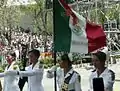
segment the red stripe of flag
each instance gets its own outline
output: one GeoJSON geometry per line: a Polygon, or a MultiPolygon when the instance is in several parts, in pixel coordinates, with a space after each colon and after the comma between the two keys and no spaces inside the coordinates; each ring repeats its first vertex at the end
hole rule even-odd
{"type": "Polygon", "coordinates": [[[59,0],[62,5],[64,8],[68,17],[69,16],[71,15],[73,18],[73,25],[77,24],[78,20],[77,16],[73,13],[70,7],[71,6],[67,6],[69,5],[65,3],[64,0],[59,0]]]}
{"type": "Polygon", "coordinates": [[[106,46],[106,36],[103,29],[100,25],[91,23],[89,22],[87,22],[86,26],[86,30],[88,41],[88,48],[89,52],[92,52],[96,50],[105,46],[106,46]]]}

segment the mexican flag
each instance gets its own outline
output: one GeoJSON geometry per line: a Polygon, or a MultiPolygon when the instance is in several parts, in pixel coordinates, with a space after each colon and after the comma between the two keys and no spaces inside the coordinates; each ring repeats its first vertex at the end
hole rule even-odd
{"type": "Polygon", "coordinates": [[[106,37],[103,28],[99,25],[92,23],[88,21],[81,15],[76,12],[70,7],[68,5],[65,1],[66,0],[55,0],[54,17],[54,50],[58,52],[68,52],[85,53],[92,52],[96,50],[105,46],[106,46],[106,37]]]}

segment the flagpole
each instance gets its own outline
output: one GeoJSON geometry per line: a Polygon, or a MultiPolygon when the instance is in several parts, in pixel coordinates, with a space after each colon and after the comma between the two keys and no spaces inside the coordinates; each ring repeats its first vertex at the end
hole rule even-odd
{"type": "MultiPolygon", "coordinates": [[[[54,31],[53,33],[55,32],[55,26],[57,25],[55,24],[55,4],[57,3],[55,2],[56,0],[53,0],[53,31],[54,31]]],[[[56,71],[54,71],[54,91],[57,91],[57,83],[56,83],[56,71]]],[[[54,52],[53,57],[54,57],[54,66],[56,66],[56,51],[55,52],[54,41],[53,41],[53,52],[54,52]]],[[[53,36],[54,37],[53,40],[55,40],[55,37],[53,36]]],[[[53,34],[53,35],[55,35],[53,34]]]]}
{"type": "MultiPolygon", "coordinates": [[[[54,91],[57,91],[57,87],[56,76],[56,71],[54,71],[54,91]]],[[[56,52],[54,50],[54,64],[56,67],[56,52]]]]}

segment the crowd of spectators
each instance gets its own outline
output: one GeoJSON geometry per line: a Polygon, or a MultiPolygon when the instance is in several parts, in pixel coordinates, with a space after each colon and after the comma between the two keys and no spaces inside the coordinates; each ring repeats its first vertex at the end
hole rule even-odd
{"type": "Polygon", "coordinates": [[[52,50],[52,46],[53,42],[52,41],[52,37],[50,36],[46,36],[39,34],[28,32],[24,32],[18,31],[20,32],[16,31],[12,31],[11,33],[5,32],[6,33],[1,33],[0,42],[0,60],[2,60],[12,51],[14,51],[16,53],[17,59],[20,59],[24,57],[22,56],[26,56],[27,52],[32,49],[37,49],[42,53],[47,52],[51,52],[52,50]]]}

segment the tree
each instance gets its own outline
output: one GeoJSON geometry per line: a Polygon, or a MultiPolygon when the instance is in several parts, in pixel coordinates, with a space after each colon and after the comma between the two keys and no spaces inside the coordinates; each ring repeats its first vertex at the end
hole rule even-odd
{"type": "Polygon", "coordinates": [[[50,24],[52,24],[52,20],[51,15],[52,17],[52,12],[51,11],[53,10],[50,10],[46,9],[45,2],[42,0],[39,1],[39,0],[38,1],[36,0],[35,0],[36,2],[36,4],[30,4],[26,6],[22,5],[20,6],[21,8],[21,12],[25,13],[23,14],[29,14],[27,15],[31,14],[31,16],[33,19],[33,25],[35,29],[34,32],[44,33],[45,31],[47,34],[51,34],[53,32],[48,30],[53,30],[48,28],[52,28],[50,24]]]}
{"type": "Polygon", "coordinates": [[[30,16],[32,19],[32,23],[33,29],[30,29],[35,31],[31,31],[34,33],[41,34],[44,36],[44,40],[45,44],[44,42],[45,47],[45,51],[47,51],[46,43],[47,41],[47,36],[48,36],[52,35],[53,31],[53,25],[52,21],[53,21],[52,9],[48,9],[48,6],[46,6],[46,1],[40,0],[35,0],[36,2],[36,4],[30,4],[26,6],[23,5],[19,6],[21,7],[21,12],[25,13],[23,14],[26,15],[24,14],[30,15],[30,16]]]}
{"type": "Polygon", "coordinates": [[[19,23],[20,15],[19,7],[17,6],[12,6],[11,3],[14,3],[12,2],[8,4],[8,2],[7,4],[8,0],[1,0],[1,4],[0,5],[1,5],[0,10],[0,28],[3,35],[5,31],[6,33],[7,31],[9,38],[8,36],[9,45],[11,42],[11,32],[14,28],[15,30],[15,28],[18,24],[19,23]]]}
{"type": "Polygon", "coordinates": [[[32,23],[33,29],[35,31],[31,31],[34,33],[38,33],[44,35],[52,35],[52,29],[53,31],[52,26],[53,26],[52,23],[52,10],[48,11],[50,10],[46,9],[45,3],[44,0],[34,0],[37,2],[34,4],[30,4],[32,3],[25,5],[13,5],[14,1],[9,4],[11,5],[7,5],[7,0],[1,0],[0,5],[0,27],[3,33],[4,31],[9,32],[10,36],[9,34],[9,44],[10,42],[11,31],[15,29],[16,26],[20,26],[18,27],[22,26],[20,24],[20,20],[21,20],[20,18],[26,14],[27,15],[31,15],[31,16],[33,19],[32,23]]]}
{"type": "Polygon", "coordinates": [[[96,3],[98,4],[96,8],[94,4],[92,8],[90,11],[90,17],[91,15],[90,19],[95,22],[95,20],[96,16],[98,19],[98,23],[100,24],[104,24],[104,22],[107,22],[109,20],[116,20],[120,17],[117,16],[120,14],[119,8],[120,10],[120,4],[113,3],[107,2],[109,3],[105,3],[106,1],[107,0],[102,0],[102,2],[98,2],[96,3]],[[97,11],[97,16],[96,15],[96,9],[97,11]]]}

